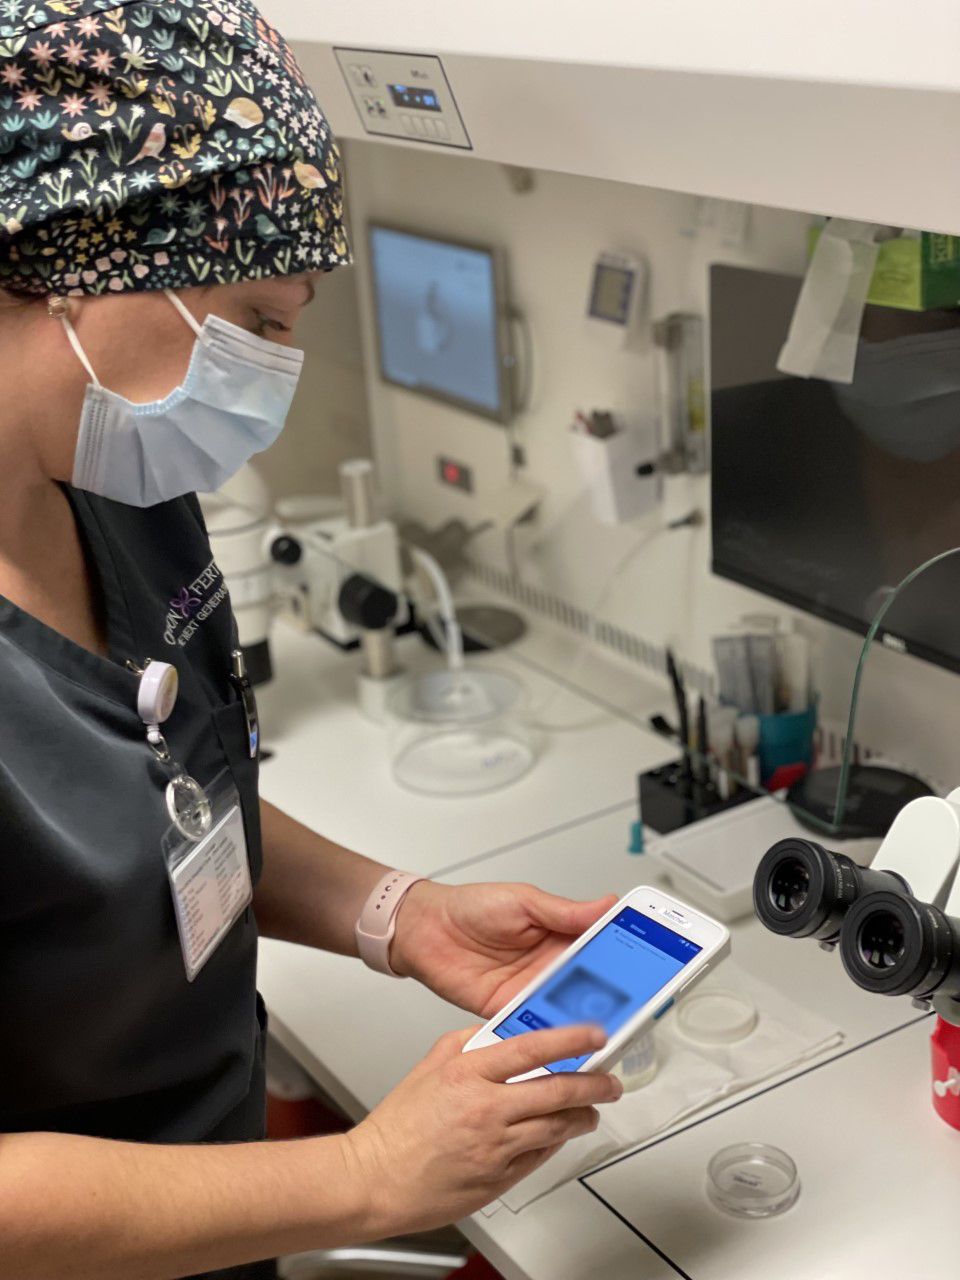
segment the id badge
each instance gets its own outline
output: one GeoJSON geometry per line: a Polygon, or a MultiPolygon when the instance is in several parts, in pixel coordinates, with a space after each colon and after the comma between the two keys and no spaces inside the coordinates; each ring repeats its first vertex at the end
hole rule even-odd
{"type": "Polygon", "coordinates": [[[225,770],[202,792],[210,811],[210,821],[203,823],[205,834],[191,834],[189,821],[180,820],[169,827],[163,837],[162,848],[170,883],[187,979],[192,983],[230,930],[251,903],[253,896],[242,811],[238,792],[229,771],[225,770]]]}

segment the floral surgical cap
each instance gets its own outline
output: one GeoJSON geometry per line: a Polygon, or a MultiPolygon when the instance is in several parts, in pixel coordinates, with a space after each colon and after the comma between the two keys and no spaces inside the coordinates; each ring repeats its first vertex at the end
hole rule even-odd
{"type": "Polygon", "coordinates": [[[0,286],[30,293],[94,294],[209,285],[333,268],[350,260],[344,225],[340,158],[329,127],[287,44],[248,0],[0,0],[0,286]]]}

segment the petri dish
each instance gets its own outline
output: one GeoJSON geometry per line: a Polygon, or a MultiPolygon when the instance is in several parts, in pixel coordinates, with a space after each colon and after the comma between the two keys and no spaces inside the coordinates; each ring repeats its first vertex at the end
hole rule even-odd
{"type": "Polygon", "coordinates": [[[387,708],[394,776],[400,785],[424,795],[467,796],[493,791],[518,781],[528,773],[537,760],[537,740],[527,718],[525,688],[516,678],[503,672],[468,666],[463,672],[444,669],[412,677],[399,687],[387,708]]]}
{"type": "Polygon", "coordinates": [[[676,1029],[686,1038],[701,1044],[717,1046],[734,1044],[749,1037],[755,1029],[759,1020],[758,1008],[749,997],[732,990],[713,988],[694,993],[679,1002],[677,1010],[676,1029]]]}
{"type": "Polygon", "coordinates": [[[736,1217],[752,1219],[768,1218],[784,1213],[796,1203],[801,1189],[797,1168],[791,1157],[778,1148],[760,1143],[744,1143],[724,1148],[711,1159],[707,1172],[707,1193],[712,1203],[719,1209],[736,1217]]]}

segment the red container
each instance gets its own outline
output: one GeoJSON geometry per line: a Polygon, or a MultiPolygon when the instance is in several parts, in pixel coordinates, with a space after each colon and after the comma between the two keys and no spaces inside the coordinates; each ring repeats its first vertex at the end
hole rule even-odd
{"type": "Polygon", "coordinates": [[[943,1120],[956,1129],[960,1129],[960,1027],[951,1024],[938,1017],[936,1027],[932,1037],[933,1090],[932,1095],[934,1108],[943,1120]]]}

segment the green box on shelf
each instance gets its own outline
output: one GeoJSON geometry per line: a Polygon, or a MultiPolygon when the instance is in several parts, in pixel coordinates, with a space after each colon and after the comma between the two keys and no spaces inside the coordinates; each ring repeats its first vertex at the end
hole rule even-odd
{"type": "MultiPolygon", "coordinates": [[[[960,237],[932,232],[904,231],[900,237],[881,242],[868,300],[872,304],[916,311],[960,307],[960,237]]],[[[810,227],[809,250],[812,255],[824,225],[822,221],[810,227]]]]}

